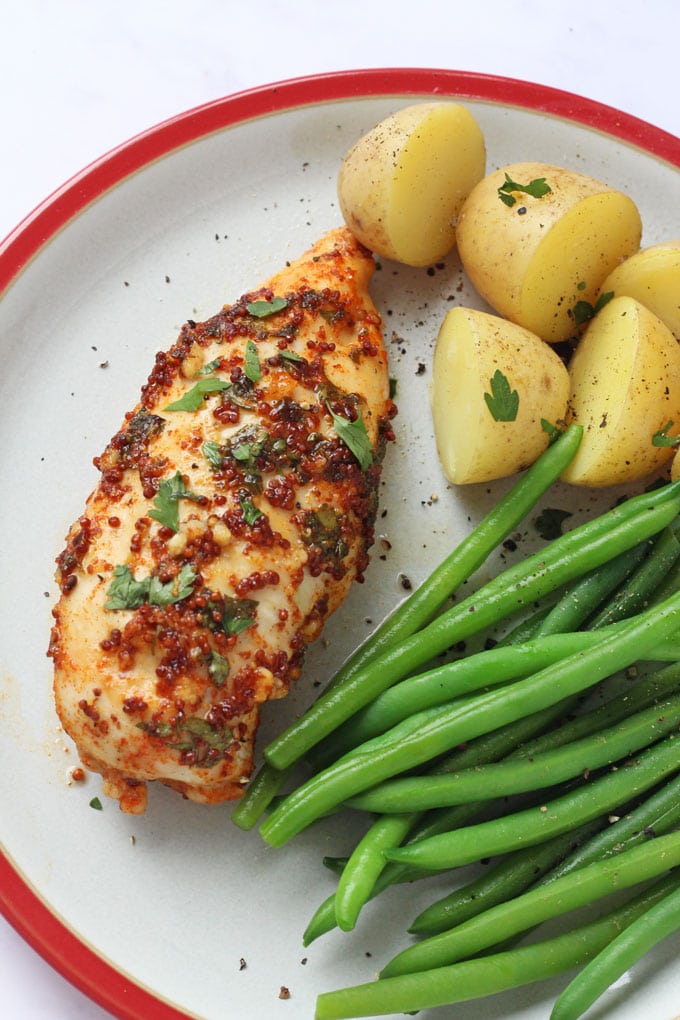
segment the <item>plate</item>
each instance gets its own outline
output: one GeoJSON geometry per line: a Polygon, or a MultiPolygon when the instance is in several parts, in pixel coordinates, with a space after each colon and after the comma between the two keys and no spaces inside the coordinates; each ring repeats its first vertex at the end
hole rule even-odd
{"type": "MultiPolygon", "coordinates": [[[[191,805],[164,788],[152,789],[146,817],[126,817],[110,802],[95,812],[88,804],[100,792],[98,776],[72,783],[77,758],[55,719],[46,649],[55,595],[53,560],[97,477],[92,462],[133,405],[157,350],[170,345],[186,318],[203,319],[265,278],[341,220],[334,187],[340,159],[354,140],[389,112],[418,98],[453,96],[468,104],[487,137],[489,168],[527,158],[568,165],[609,181],[632,195],[641,210],[646,245],[679,233],[668,216],[680,207],[680,140],[622,113],[576,96],[520,81],[443,70],[381,69],[298,79],[231,96],[166,121],[105,156],[57,191],[9,236],[0,249],[0,315],[3,496],[0,505],[4,579],[0,610],[0,752],[3,853],[0,862],[3,913],[36,950],[93,1000],[124,1020],[312,1017],[318,992],[371,978],[378,966],[406,943],[406,921],[443,889],[443,879],[396,890],[372,904],[352,935],[330,934],[304,950],[300,936],[313,911],[334,886],[321,857],[346,852],[359,831],[357,818],[327,819],[279,851],[265,847],[257,833],[242,833],[229,823],[230,808],[191,805]]],[[[452,302],[475,302],[454,256],[425,271],[382,263],[372,292],[384,316],[392,373],[398,380],[397,441],[386,456],[377,541],[365,584],[355,588],[308,657],[303,677],[290,697],[265,714],[259,747],[312,700],[315,682],[328,676],[382,616],[404,597],[406,579],[415,585],[510,483],[453,492],[436,461],[427,398],[431,352],[440,320],[452,302]]],[[[618,1019],[671,1016],[678,1005],[671,978],[680,942],[670,939],[606,996],[618,1019]]],[[[560,981],[456,1008],[460,1020],[546,1017],[560,981]]],[[[553,493],[579,517],[573,493],[553,493]]],[[[480,577],[500,569],[500,558],[493,556],[480,577]]]]}

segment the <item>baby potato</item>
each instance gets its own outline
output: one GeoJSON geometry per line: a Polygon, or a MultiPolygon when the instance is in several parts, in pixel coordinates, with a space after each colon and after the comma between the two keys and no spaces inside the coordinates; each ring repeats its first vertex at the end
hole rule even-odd
{"type": "Polygon", "coordinates": [[[680,239],[654,245],[640,250],[614,269],[604,281],[601,290],[603,294],[612,292],[617,296],[623,295],[634,298],[660,318],[680,341],[680,239]]]}
{"type": "Polygon", "coordinates": [[[564,419],[569,391],[569,379],[566,367],[552,348],[526,329],[494,315],[471,308],[456,307],[448,312],[441,326],[435,346],[431,400],[435,437],[441,465],[446,477],[456,485],[483,482],[513,474],[534,462],[548,445],[549,437],[542,424],[544,419],[553,424],[564,419]]]}
{"type": "Polygon", "coordinates": [[[639,248],[642,227],[638,209],[628,196],[604,183],[574,171],[535,161],[510,165],[486,176],[472,191],[462,207],[456,229],[458,251],[465,271],[478,292],[494,310],[552,343],[573,338],[595,302],[607,274],[639,248]]]}
{"type": "Polygon", "coordinates": [[[562,476],[564,481],[577,485],[600,487],[639,480],[660,469],[673,453],[671,445],[654,445],[654,436],[667,437],[680,430],[680,347],[669,328],[656,316],[633,298],[621,296],[610,300],[590,322],[576,349],[569,366],[571,387],[567,420],[584,426],[583,439],[574,458],[562,476]]]}
{"type": "Polygon", "coordinates": [[[414,104],[396,111],[363,136],[348,153],[341,165],[338,181],[338,194],[341,210],[348,227],[365,246],[380,256],[413,266],[426,266],[447,254],[455,244],[455,220],[465,198],[485,173],[486,158],[484,137],[476,121],[467,108],[457,103],[438,101],[414,104]]]}

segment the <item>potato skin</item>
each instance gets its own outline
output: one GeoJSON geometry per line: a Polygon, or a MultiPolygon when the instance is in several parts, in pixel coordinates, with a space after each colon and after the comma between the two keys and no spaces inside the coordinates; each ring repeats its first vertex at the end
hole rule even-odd
{"type": "Polygon", "coordinates": [[[627,296],[633,298],[660,318],[680,341],[680,240],[671,240],[641,249],[613,270],[603,282],[601,290],[603,294],[613,292],[615,296],[627,296]]]}
{"type": "Polygon", "coordinates": [[[608,486],[640,480],[663,467],[673,453],[673,447],[653,445],[653,436],[672,422],[668,435],[680,431],[680,346],[669,329],[658,317],[632,298],[621,296],[612,299],[591,321],[569,364],[571,387],[567,420],[584,426],[583,440],[573,460],[561,478],[571,484],[597,487],[608,486]]]}
{"type": "Polygon", "coordinates": [[[549,436],[542,426],[542,418],[554,424],[564,419],[569,391],[569,377],[564,364],[552,348],[526,329],[494,315],[474,309],[457,307],[448,312],[439,331],[434,354],[431,400],[435,436],[442,469],[449,480],[456,484],[480,483],[511,475],[533,463],[548,445],[549,436]],[[485,393],[491,392],[491,378],[499,370],[519,397],[516,418],[511,421],[495,420],[485,400],[485,393]]]}
{"type": "Polygon", "coordinates": [[[539,162],[524,162],[504,167],[486,176],[472,191],[462,207],[456,228],[458,251],[465,271],[480,295],[500,314],[534,332],[544,340],[553,343],[574,337],[579,331],[574,309],[578,301],[594,304],[603,282],[615,266],[639,249],[642,228],[639,212],[629,196],[585,174],[539,162]],[[515,191],[516,202],[510,207],[501,200],[498,190],[507,177],[523,186],[543,177],[551,190],[540,198],[515,191]]]}
{"type": "Polygon", "coordinates": [[[346,224],[357,238],[377,255],[414,266],[425,266],[446,255],[455,245],[455,220],[466,197],[485,172],[486,156],[484,137],[476,121],[467,108],[458,103],[438,101],[416,104],[400,109],[383,120],[357,142],[342,162],[338,178],[338,198],[346,224]]]}

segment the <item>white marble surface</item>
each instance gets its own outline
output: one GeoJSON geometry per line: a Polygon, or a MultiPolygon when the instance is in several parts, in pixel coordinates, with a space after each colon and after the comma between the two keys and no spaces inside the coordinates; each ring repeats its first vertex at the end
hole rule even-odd
{"type": "MultiPolygon", "coordinates": [[[[576,92],[624,110],[676,134],[680,132],[680,107],[674,82],[677,59],[677,6],[674,0],[616,0],[524,0],[520,5],[501,0],[477,0],[469,4],[448,0],[247,0],[127,0],[4,0],[0,92],[3,98],[2,160],[0,166],[0,237],[5,235],[46,196],[86,164],[138,132],[174,114],[235,91],[286,78],[348,68],[399,66],[452,68],[515,77],[576,92]]],[[[0,986],[3,990],[2,1015],[10,1020],[97,1020],[109,1015],[76,991],[36,955],[5,922],[0,922],[0,986]]]]}

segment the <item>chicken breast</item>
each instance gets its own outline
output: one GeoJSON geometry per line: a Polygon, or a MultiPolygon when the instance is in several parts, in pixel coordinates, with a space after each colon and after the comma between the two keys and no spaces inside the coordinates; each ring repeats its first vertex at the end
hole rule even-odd
{"type": "Polygon", "coordinates": [[[85,766],[103,775],[105,791],[128,813],[144,812],[147,780],[159,780],[196,802],[215,803],[239,797],[253,769],[253,748],[262,702],[284,696],[301,671],[305,649],[364,572],[373,535],[381,461],[394,413],[380,319],[366,291],[375,263],[346,229],[337,229],[261,287],[202,323],[187,322],[171,350],[159,354],[137,405],[95,463],[102,475],[56,562],[60,591],[48,654],[53,658],[55,707],[85,766]]]}

